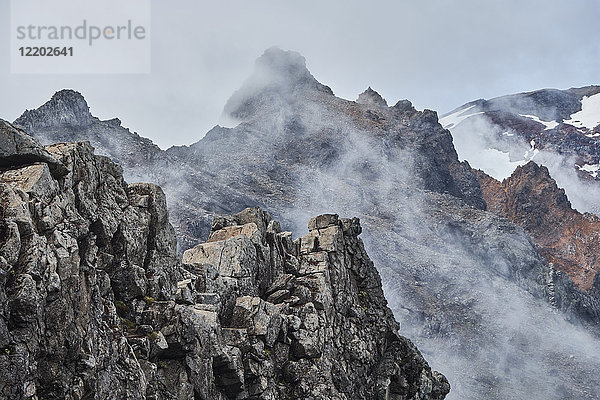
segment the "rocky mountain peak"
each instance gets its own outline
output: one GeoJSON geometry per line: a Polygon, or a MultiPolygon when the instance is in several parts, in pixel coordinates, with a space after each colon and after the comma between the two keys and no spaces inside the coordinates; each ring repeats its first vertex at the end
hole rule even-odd
{"type": "Polygon", "coordinates": [[[386,101],[379,93],[374,90],[369,86],[366,90],[359,95],[356,101],[357,103],[362,104],[367,106],[382,107],[389,107],[386,101]]]}
{"type": "Polygon", "coordinates": [[[521,188],[520,190],[525,190],[539,195],[540,199],[550,206],[566,210],[571,210],[571,205],[565,193],[564,189],[559,188],[555,180],[551,177],[547,167],[539,165],[532,161],[523,166],[519,166],[507,180],[507,185],[513,187],[517,186],[521,188]]]}
{"type": "Polygon", "coordinates": [[[94,119],[89,110],[89,106],[81,93],[70,89],[64,89],[55,93],[50,100],[35,110],[28,110],[19,118],[14,122],[28,130],[50,126],[64,126],[64,125],[85,127],[90,125],[94,119]]]}
{"type": "Polygon", "coordinates": [[[244,118],[251,115],[266,104],[278,104],[279,100],[290,101],[297,90],[315,90],[327,93],[333,94],[330,88],[318,82],[306,67],[306,59],[296,51],[285,51],[277,47],[268,48],[256,61],[254,72],[245,82],[241,88],[229,99],[225,107],[225,113],[237,118],[244,118]]]}
{"type": "Polygon", "coordinates": [[[540,254],[558,270],[565,272],[581,290],[590,290],[600,267],[596,254],[600,244],[600,218],[592,214],[582,214],[572,208],[564,190],[558,186],[545,166],[540,166],[533,162],[517,168],[510,177],[500,182],[480,171],[476,172],[489,210],[523,227],[531,236],[540,254]]]}
{"type": "Polygon", "coordinates": [[[63,89],[56,92],[51,98],[50,102],[62,102],[66,104],[74,104],[78,103],[81,106],[85,106],[87,111],[89,108],[85,99],[81,93],[75,90],[71,89],[63,89]]]}
{"type": "Polygon", "coordinates": [[[499,214],[531,231],[543,229],[537,218],[531,218],[532,213],[538,213],[545,214],[545,219],[550,216],[546,213],[550,210],[561,215],[566,211],[573,211],[563,189],[558,187],[555,180],[551,177],[547,168],[531,161],[523,166],[517,167],[511,176],[500,182],[490,177],[481,171],[476,171],[489,211],[499,214]]]}
{"type": "Polygon", "coordinates": [[[291,82],[298,82],[313,81],[314,78],[307,68],[305,58],[297,52],[293,51],[286,51],[276,47],[271,47],[264,52],[256,61],[256,72],[263,73],[268,73],[275,80],[281,80],[291,82]]]}

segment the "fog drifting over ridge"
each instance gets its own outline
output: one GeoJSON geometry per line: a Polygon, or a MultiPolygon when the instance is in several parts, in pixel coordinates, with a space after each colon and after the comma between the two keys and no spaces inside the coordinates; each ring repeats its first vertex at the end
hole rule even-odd
{"type": "MultiPolygon", "coordinates": [[[[32,104],[40,104],[60,88],[74,88],[85,93],[94,113],[103,120],[122,115],[124,125],[150,138],[163,148],[176,144],[191,144],[218,122],[222,106],[251,70],[255,57],[271,45],[299,50],[307,58],[312,72],[321,82],[327,82],[339,97],[353,99],[370,84],[392,103],[407,97],[420,109],[428,108],[444,112],[473,99],[548,87],[568,88],[600,82],[600,45],[593,38],[597,37],[596,19],[600,14],[600,3],[592,0],[578,0],[566,3],[534,0],[525,3],[514,0],[483,3],[474,0],[417,2],[380,1],[376,7],[360,2],[335,1],[324,3],[311,0],[299,3],[258,0],[251,3],[238,0],[226,3],[177,0],[169,3],[152,0],[152,73],[145,75],[17,75],[8,73],[9,57],[2,58],[0,107],[4,118],[13,120],[32,104]]],[[[8,54],[8,36],[0,36],[0,50],[8,54]]],[[[9,5],[8,1],[0,3],[0,14],[10,16],[9,5]]]]}
{"type": "MultiPolygon", "coordinates": [[[[451,196],[416,189],[418,162],[431,161],[418,151],[398,147],[392,142],[417,129],[416,123],[393,139],[389,130],[380,136],[363,115],[371,115],[374,121],[394,110],[373,108],[352,113],[353,105],[334,98],[304,74],[296,74],[297,65],[292,65],[290,77],[306,77],[309,86],[291,84],[278,76],[265,80],[264,64],[256,63],[259,69],[233,97],[227,109],[246,121],[222,136],[204,140],[195,145],[204,156],[221,153],[222,148],[237,148],[230,158],[213,167],[226,181],[240,173],[264,186],[278,182],[278,173],[286,173],[286,186],[280,188],[284,193],[264,199],[267,209],[283,219],[283,227],[301,235],[306,228],[306,218],[323,213],[336,213],[345,217],[360,216],[363,229],[362,236],[369,254],[381,274],[387,299],[402,327],[401,333],[413,339],[432,366],[448,376],[453,387],[448,399],[530,399],[599,398],[600,392],[592,383],[600,369],[600,346],[596,338],[579,326],[576,317],[571,321],[545,301],[532,295],[523,286],[534,285],[527,273],[543,267],[543,263],[524,231],[496,216],[470,207],[451,196]],[[288,160],[289,154],[312,155],[309,159],[288,160]],[[265,173],[261,165],[269,165],[265,173]]],[[[432,136],[440,133],[431,125],[427,125],[432,136]]]]}
{"type": "MultiPolygon", "coordinates": [[[[511,175],[517,167],[532,161],[547,168],[559,187],[564,189],[573,208],[583,213],[587,212],[600,215],[600,205],[597,200],[600,196],[600,183],[592,181],[584,181],[579,177],[575,168],[577,155],[571,154],[561,154],[555,151],[537,149],[535,139],[529,143],[523,138],[521,133],[497,125],[487,115],[468,110],[464,114],[465,118],[459,117],[456,124],[447,128],[452,132],[456,150],[460,160],[467,160],[472,167],[483,171],[497,180],[501,181],[511,175]]],[[[548,109],[539,111],[538,115],[542,114],[548,109]]],[[[557,116],[547,117],[551,120],[557,116]]]]}

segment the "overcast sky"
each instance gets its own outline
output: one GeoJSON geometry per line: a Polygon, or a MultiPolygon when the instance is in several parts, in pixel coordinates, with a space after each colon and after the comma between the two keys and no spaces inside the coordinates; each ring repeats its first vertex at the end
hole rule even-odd
{"type": "MultiPolygon", "coordinates": [[[[298,51],[306,57],[309,69],[318,80],[331,87],[337,96],[354,100],[368,85],[379,91],[391,104],[406,97],[418,108],[432,108],[441,114],[472,100],[548,87],[567,88],[600,83],[600,0],[462,0],[328,1],[240,0],[236,1],[152,0],[152,73],[135,75],[22,75],[10,73],[8,36],[0,37],[0,96],[0,118],[13,121],[26,109],[35,108],[48,100],[56,90],[72,88],[84,93],[93,114],[103,119],[119,117],[125,126],[165,148],[173,144],[189,144],[198,140],[219,120],[225,102],[251,72],[256,58],[272,45],[298,51]]],[[[0,15],[9,20],[9,1],[0,0],[0,15]]]]}

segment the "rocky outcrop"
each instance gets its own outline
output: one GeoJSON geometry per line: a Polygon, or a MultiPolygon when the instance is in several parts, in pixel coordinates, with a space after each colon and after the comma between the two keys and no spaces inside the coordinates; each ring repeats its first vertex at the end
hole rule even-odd
{"type": "MultiPolygon", "coordinates": [[[[180,272],[176,256],[173,230],[167,220],[165,198],[160,189],[149,184],[128,185],[123,181],[120,168],[105,157],[94,156],[92,148],[86,144],[57,144],[46,149],[51,160],[35,160],[9,155],[22,162],[0,172],[0,295],[2,306],[0,313],[0,374],[0,398],[15,399],[74,399],[87,397],[132,399],[143,398],[148,382],[123,330],[124,322],[117,315],[120,302],[142,302],[144,297],[166,300],[172,298],[180,272]],[[50,168],[54,163],[67,173],[54,175],[50,168]]],[[[3,123],[3,132],[9,131],[21,141],[28,138],[7,123],[3,123]]]]}
{"type": "Polygon", "coordinates": [[[389,107],[386,101],[380,94],[375,91],[369,86],[364,92],[359,95],[356,101],[359,104],[363,104],[367,106],[374,107],[389,107]]]}
{"type": "Polygon", "coordinates": [[[54,176],[64,176],[67,172],[66,168],[32,138],[23,131],[7,122],[0,119],[0,168],[12,168],[29,163],[41,162],[47,164],[54,176]]]}
{"type": "MultiPolygon", "coordinates": [[[[183,265],[176,255],[176,238],[167,217],[165,196],[160,188],[151,184],[126,184],[120,168],[106,157],[94,156],[92,147],[85,143],[55,144],[44,149],[32,141],[32,145],[45,159],[24,159],[0,170],[0,399],[348,399],[443,399],[450,389],[445,377],[431,370],[415,346],[397,333],[398,327],[383,295],[380,279],[358,236],[362,231],[357,219],[340,219],[335,215],[324,215],[311,220],[308,235],[295,240],[263,211],[251,208],[235,216],[216,218],[210,240],[185,252],[183,265]],[[64,173],[53,175],[50,164],[64,173]]],[[[26,140],[17,129],[2,121],[2,140],[26,140]]],[[[20,160],[14,151],[1,157],[20,160]]]]}
{"type": "Polygon", "coordinates": [[[60,126],[79,127],[84,128],[89,126],[97,119],[93,117],[89,111],[89,107],[81,93],[67,89],[55,93],[49,101],[42,106],[35,110],[26,110],[22,116],[16,122],[28,131],[38,130],[50,127],[60,126]]]}
{"type": "Polygon", "coordinates": [[[420,354],[409,340],[397,335],[398,327],[383,295],[379,275],[366,254],[361,240],[357,237],[362,231],[357,219],[339,219],[337,215],[323,215],[309,220],[309,234],[293,241],[290,232],[280,232],[279,224],[259,209],[248,209],[234,216],[215,220],[209,241],[184,252],[184,265],[198,278],[189,283],[207,305],[203,307],[215,312],[221,322],[224,341],[235,350],[222,365],[228,379],[234,382],[229,388],[235,396],[263,398],[383,399],[394,398],[418,399],[423,398],[442,399],[450,388],[443,375],[431,371],[420,354]]]}
{"type": "Polygon", "coordinates": [[[489,210],[523,227],[531,236],[542,256],[557,269],[564,272],[583,290],[589,290],[593,285],[595,277],[600,269],[600,218],[593,214],[582,214],[572,208],[564,192],[549,175],[548,168],[530,162],[522,167],[518,167],[510,177],[501,182],[490,177],[481,171],[476,171],[489,210]]]}

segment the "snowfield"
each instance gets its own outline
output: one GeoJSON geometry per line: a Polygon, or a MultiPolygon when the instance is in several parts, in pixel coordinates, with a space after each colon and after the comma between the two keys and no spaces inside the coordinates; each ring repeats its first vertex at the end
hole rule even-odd
{"type": "Polygon", "coordinates": [[[600,125],[600,93],[588,97],[584,96],[581,102],[583,106],[581,110],[571,115],[569,120],[565,120],[564,123],[572,125],[579,128],[586,128],[592,131],[596,126],[600,125]]]}
{"type": "Polygon", "coordinates": [[[592,176],[595,178],[597,177],[600,170],[600,164],[592,165],[588,164],[584,164],[586,165],[580,166],[576,165],[579,170],[588,172],[592,176]]]}
{"type": "Polygon", "coordinates": [[[468,111],[475,107],[475,104],[465,109],[463,109],[439,119],[439,123],[444,127],[442,128],[449,129],[455,127],[463,121],[471,116],[483,114],[483,112],[472,113],[470,114],[466,114],[468,111]]]}
{"type": "Polygon", "coordinates": [[[550,130],[555,128],[560,124],[556,121],[552,121],[546,122],[548,121],[543,121],[538,117],[534,115],[519,114],[520,116],[528,118],[534,121],[542,124],[546,126],[545,130],[550,130]]]}

